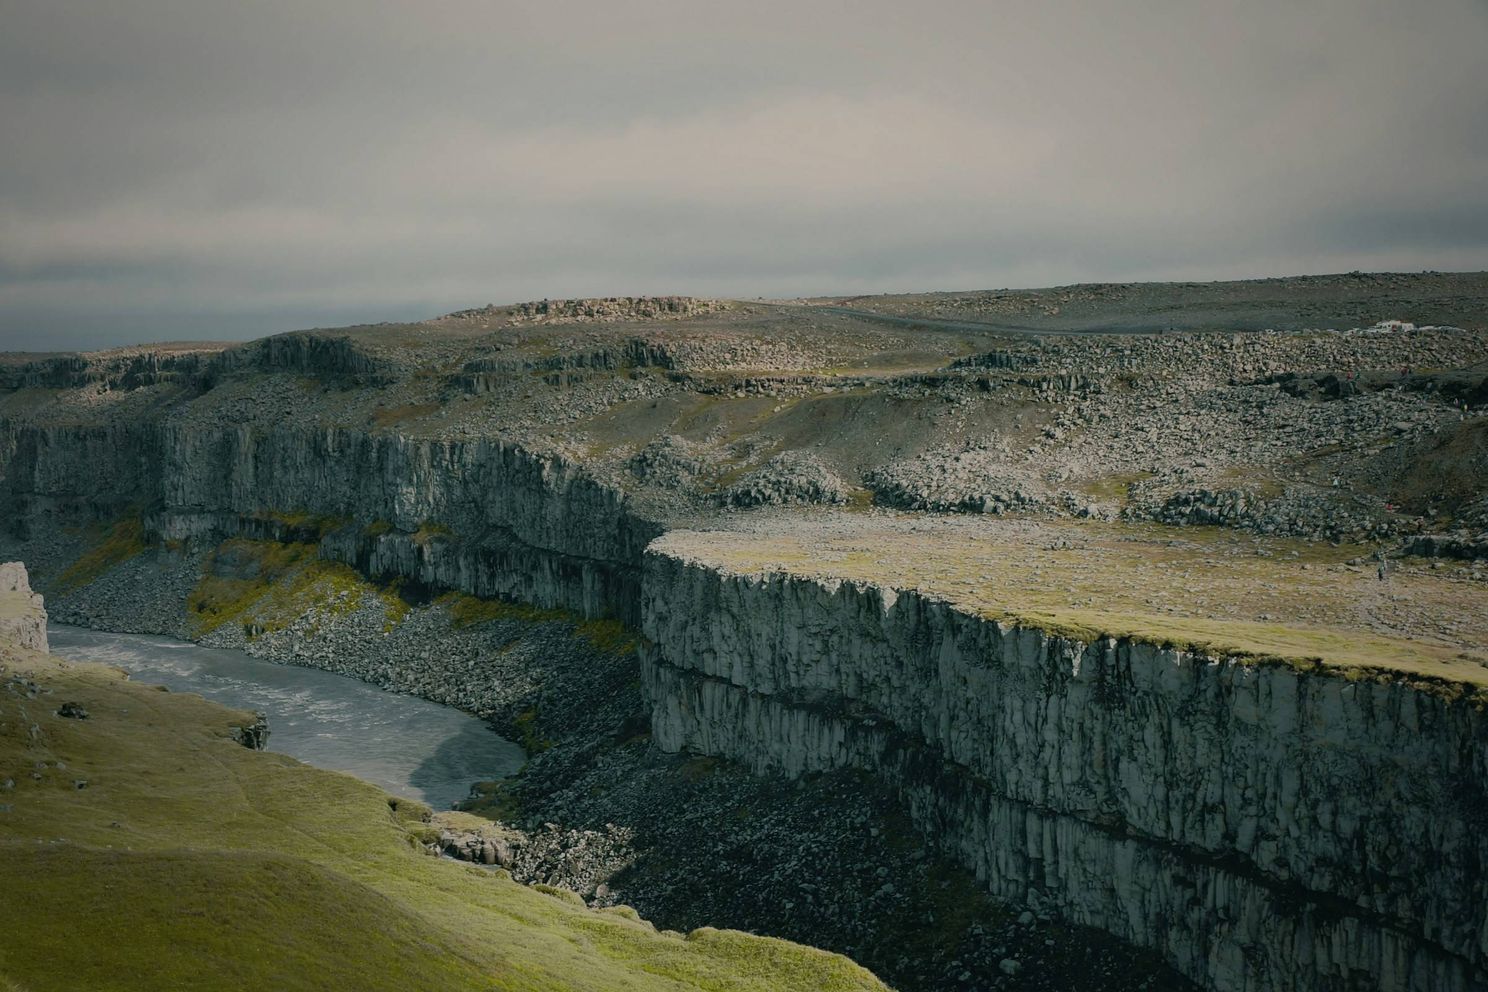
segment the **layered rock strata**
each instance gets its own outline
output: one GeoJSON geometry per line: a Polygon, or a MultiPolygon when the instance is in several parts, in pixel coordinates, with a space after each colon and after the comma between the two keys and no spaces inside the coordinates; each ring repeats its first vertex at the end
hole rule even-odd
{"type": "Polygon", "coordinates": [[[926,834],[977,872],[994,894],[1039,905],[1160,952],[1180,971],[1216,990],[1478,988],[1488,960],[1488,837],[1475,827],[1488,809],[1488,718],[1469,700],[1390,679],[1365,680],[1112,639],[1091,643],[975,616],[919,594],[781,575],[730,574],[725,566],[672,553],[674,534],[653,545],[644,565],[643,681],[659,746],[723,756],[791,776],[844,767],[865,769],[895,783],[926,834]]]}

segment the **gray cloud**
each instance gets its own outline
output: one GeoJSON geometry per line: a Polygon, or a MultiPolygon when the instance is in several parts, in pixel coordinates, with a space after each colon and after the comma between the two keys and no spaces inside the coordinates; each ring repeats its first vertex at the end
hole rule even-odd
{"type": "Polygon", "coordinates": [[[1409,6],[1383,0],[1216,2],[776,2],[373,2],[8,0],[0,49],[0,348],[76,347],[160,337],[242,337],[295,327],[418,316],[490,301],[633,292],[768,295],[965,288],[1127,278],[1216,278],[1364,268],[1485,268],[1488,255],[1488,5],[1472,0],[1409,6]]]}

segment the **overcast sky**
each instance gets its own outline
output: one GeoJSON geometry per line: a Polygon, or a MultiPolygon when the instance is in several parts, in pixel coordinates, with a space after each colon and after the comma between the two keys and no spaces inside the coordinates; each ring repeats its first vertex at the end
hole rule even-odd
{"type": "Polygon", "coordinates": [[[472,305],[552,297],[652,293],[746,296],[989,288],[1117,279],[1249,277],[1310,272],[1488,268],[1488,0],[955,0],[835,2],[332,0],[0,0],[0,348],[49,349],[179,338],[244,338],[291,328],[427,316],[472,305]]]}

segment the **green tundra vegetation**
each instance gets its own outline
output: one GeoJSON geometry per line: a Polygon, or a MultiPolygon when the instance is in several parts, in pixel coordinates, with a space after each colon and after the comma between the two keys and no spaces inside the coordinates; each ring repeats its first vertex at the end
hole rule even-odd
{"type": "Polygon", "coordinates": [[[58,591],[67,591],[87,584],[115,566],[146,550],[143,523],[138,515],[129,515],[117,521],[107,528],[90,534],[87,550],[59,575],[55,584],[58,591]]]}
{"type": "MultiPolygon", "coordinates": [[[[229,622],[246,624],[265,631],[280,629],[314,605],[337,613],[354,609],[370,586],[347,565],[320,559],[316,544],[235,539],[221,543],[206,560],[203,574],[187,603],[197,636],[204,635],[229,622]]],[[[391,612],[399,612],[401,605],[392,590],[379,590],[391,612]]]]}
{"type": "Polygon", "coordinates": [[[870,973],[839,956],[773,939],[705,928],[686,935],[656,930],[628,910],[590,911],[574,895],[519,886],[503,873],[430,856],[424,845],[434,830],[427,806],[393,797],[350,776],[311,768],[285,756],[242,748],[233,735],[252,715],[136,683],[109,666],[73,663],[0,644],[0,957],[0,989],[17,992],[260,988],[282,990],[713,990],[733,992],[798,989],[883,990],[870,973]],[[63,701],[81,705],[87,719],[58,716],[63,701]]]}
{"type": "Polygon", "coordinates": [[[526,604],[498,599],[483,599],[460,592],[447,592],[436,601],[448,608],[453,627],[462,628],[495,620],[519,620],[529,622],[538,622],[569,619],[571,615],[561,610],[540,608],[526,604]]]}

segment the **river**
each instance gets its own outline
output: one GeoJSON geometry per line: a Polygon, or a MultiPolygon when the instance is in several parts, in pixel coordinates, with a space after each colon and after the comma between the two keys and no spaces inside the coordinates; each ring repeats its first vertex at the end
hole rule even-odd
{"type": "Polygon", "coordinates": [[[133,680],[200,695],[236,708],[259,710],[267,713],[270,732],[268,748],[316,766],[350,773],[394,794],[422,800],[437,809],[446,809],[467,796],[472,782],[502,778],[519,770],[525,758],[521,747],[494,733],[483,721],[459,710],[410,696],[388,692],[358,680],[324,671],[263,661],[236,650],[213,649],[158,636],[106,633],[52,623],[47,629],[52,653],[72,660],[109,663],[129,671],[133,680]]]}

